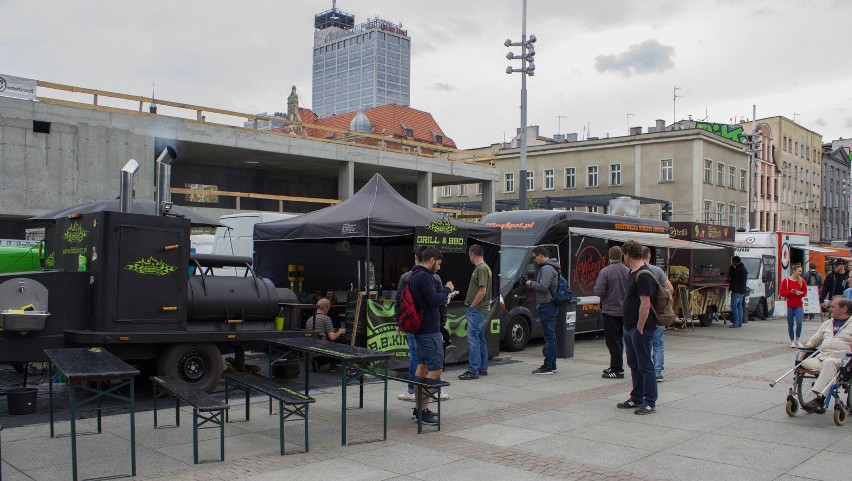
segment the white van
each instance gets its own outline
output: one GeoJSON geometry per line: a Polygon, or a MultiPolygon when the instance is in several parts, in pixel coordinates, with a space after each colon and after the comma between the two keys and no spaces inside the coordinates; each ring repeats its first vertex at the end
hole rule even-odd
{"type": "MultiPolygon", "coordinates": [[[[253,259],[253,229],[255,224],[259,223],[276,221],[295,217],[300,214],[269,212],[243,212],[243,213],[224,215],[219,218],[219,222],[224,226],[216,229],[212,254],[249,257],[253,259]]],[[[214,275],[244,276],[246,272],[244,268],[227,267],[214,269],[214,275]]]]}
{"type": "Polygon", "coordinates": [[[790,275],[790,266],[794,264],[808,265],[808,251],[813,248],[809,245],[809,235],[805,233],[777,232],[753,232],[736,232],[735,236],[736,242],[751,246],[746,248],[737,248],[735,252],[740,257],[748,272],[747,286],[750,290],[748,310],[750,314],[762,319],[774,315],[786,315],[786,301],[777,298],[778,288],[782,279],[790,275]]]}

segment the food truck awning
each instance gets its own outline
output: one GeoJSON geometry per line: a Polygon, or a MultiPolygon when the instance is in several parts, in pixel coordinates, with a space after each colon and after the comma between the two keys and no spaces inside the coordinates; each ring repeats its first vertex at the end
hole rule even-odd
{"type": "Polygon", "coordinates": [[[711,245],[715,245],[723,247],[731,248],[735,249],[740,248],[750,248],[754,245],[741,242],[733,241],[729,240],[709,239],[700,239],[695,242],[705,243],[711,245]]]}
{"type": "MultiPolygon", "coordinates": [[[[826,254],[835,254],[835,249],[811,245],[790,245],[790,247],[802,250],[811,251],[826,254]]],[[[844,255],[849,255],[848,250],[844,255]]]]}
{"type": "Polygon", "coordinates": [[[659,234],[639,232],[610,230],[572,227],[570,230],[572,234],[614,240],[624,242],[630,240],[634,240],[644,245],[659,247],[665,247],[679,249],[710,250],[721,249],[721,246],[670,238],[668,234],[659,234]]]}

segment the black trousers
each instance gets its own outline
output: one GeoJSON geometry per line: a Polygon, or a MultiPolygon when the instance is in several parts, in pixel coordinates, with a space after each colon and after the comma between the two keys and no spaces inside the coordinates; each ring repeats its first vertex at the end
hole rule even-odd
{"type": "Polygon", "coordinates": [[[617,371],[623,372],[623,352],[624,348],[623,339],[623,317],[619,316],[614,316],[602,313],[603,326],[604,332],[605,342],[610,354],[610,369],[617,371]]]}

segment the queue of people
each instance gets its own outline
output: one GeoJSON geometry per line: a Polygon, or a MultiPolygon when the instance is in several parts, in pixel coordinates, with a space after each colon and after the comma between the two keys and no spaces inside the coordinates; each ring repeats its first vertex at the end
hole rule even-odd
{"type": "MultiPolygon", "coordinates": [[[[602,373],[604,379],[625,379],[624,362],[630,368],[631,388],[628,399],[615,405],[620,409],[632,409],[636,415],[655,414],[658,395],[657,384],[664,381],[664,326],[658,326],[652,304],[660,288],[674,294],[674,288],[662,269],[651,263],[651,249],[631,240],[620,246],[610,247],[608,254],[609,264],[598,273],[593,293],[600,298],[602,322],[610,363],[602,373]]],[[[820,354],[805,361],[804,367],[821,373],[812,388],[817,397],[803,408],[810,412],[819,412],[824,399],[825,388],[835,375],[841,358],[852,346],[852,287],[852,272],[847,273],[844,262],[839,259],[833,263],[835,270],[823,280],[812,263],[806,276],[800,264],[791,266],[789,277],[783,279],[779,287],[779,295],[787,300],[787,316],[790,348],[820,348],[820,354]],[[825,302],[831,316],[806,343],[802,345],[803,300],[810,288],[820,288],[820,300],[825,302]]],[[[400,278],[396,302],[404,284],[408,284],[415,308],[423,315],[422,329],[417,333],[406,333],[409,349],[409,375],[439,380],[444,368],[445,351],[449,336],[445,331],[447,303],[456,292],[451,281],[443,284],[438,274],[444,258],[438,249],[421,247],[414,251],[415,266],[400,278]]],[[[482,246],[471,245],[467,253],[474,267],[465,299],[468,341],[470,346],[467,370],[457,377],[461,380],[474,380],[488,375],[488,349],[483,328],[492,296],[492,271],[485,261],[482,246]]],[[[558,260],[550,258],[547,248],[538,245],[532,252],[536,270],[534,278],[521,280],[535,292],[536,304],[544,335],[543,364],[532,372],[533,376],[557,374],[555,323],[557,308],[553,301],[560,273],[558,260]]],[[[747,270],[737,255],[731,261],[730,279],[732,328],[741,327],[746,314],[745,303],[747,270]]],[[[334,329],[328,317],[328,301],[322,298],[309,328],[322,331],[323,338],[334,341],[345,334],[345,329],[334,329]]],[[[430,396],[424,396],[420,404],[412,409],[412,419],[421,419],[424,424],[438,424],[437,414],[429,409],[430,396]]],[[[413,385],[398,396],[400,400],[414,400],[413,385]]],[[[448,399],[448,394],[442,391],[441,399],[448,399]]]]}

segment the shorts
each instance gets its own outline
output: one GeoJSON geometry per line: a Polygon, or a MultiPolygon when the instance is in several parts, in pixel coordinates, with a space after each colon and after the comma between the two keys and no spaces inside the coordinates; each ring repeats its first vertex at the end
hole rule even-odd
{"type": "Polygon", "coordinates": [[[415,335],[415,339],[417,346],[418,356],[420,364],[425,364],[429,371],[436,371],[443,368],[444,362],[443,336],[439,333],[431,333],[429,334],[419,334],[415,335]]]}

